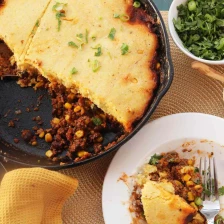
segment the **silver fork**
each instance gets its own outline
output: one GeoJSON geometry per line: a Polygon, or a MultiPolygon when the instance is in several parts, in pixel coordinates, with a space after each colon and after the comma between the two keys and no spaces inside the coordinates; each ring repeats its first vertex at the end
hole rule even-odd
{"type": "Polygon", "coordinates": [[[214,157],[201,157],[200,160],[199,171],[200,169],[200,174],[202,178],[202,182],[204,186],[204,192],[202,196],[203,202],[203,207],[201,211],[200,212],[206,217],[207,221],[208,224],[214,224],[214,219],[217,214],[218,214],[220,207],[219,201],[218,198],[218,184],[216,176],[215,161],[214,157]]]}

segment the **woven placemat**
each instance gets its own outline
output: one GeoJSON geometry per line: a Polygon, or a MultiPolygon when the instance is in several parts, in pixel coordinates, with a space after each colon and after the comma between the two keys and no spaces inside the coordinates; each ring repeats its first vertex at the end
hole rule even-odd
{"type": "MultiPolygon", "coordinates": [[[[175,72],[175,76],[171,88],[158,106],[151,119],[156,119],[163,116],[176,113],[189,112],[198,112],[216,115],[217,116],[224,117],[224,104],[222,98],[223,84],[210,78],[199,74],[191,68],[191,64],[192,60],[186,56],[175,46],[174,42],[170,39],[171,50],[175,72]]],[[[102,205],[101,206],[102,187],[105,174],[112,159],[115,153],[111,153],[111,154],[91,163],[76,168],[60,171],[65,174],[76,177],[79,181],[79,187],[76,193],[67,202],[63,210],[63,221],[67,224],[103,224],[102,205]]],[[[215,68],[224,74],[224,66],[216,66],[215,68]]],[[[167,12],[162,12],[163,19],[167,24],[167,12]]]]}

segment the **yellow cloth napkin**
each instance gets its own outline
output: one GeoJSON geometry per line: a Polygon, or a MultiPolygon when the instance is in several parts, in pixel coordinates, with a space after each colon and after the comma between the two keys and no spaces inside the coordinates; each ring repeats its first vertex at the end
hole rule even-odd
{"type": "Polygon", "coordinates": [[[25,168],[8,172],[4,177],[1,183],[0,190],[0,224],[62,224],[62,219],[61,214],[63,205],[67,198],[72,195],[78,186],[78,182],[77,180],[54,171],[50,171],[42,168],[25,168]]]}

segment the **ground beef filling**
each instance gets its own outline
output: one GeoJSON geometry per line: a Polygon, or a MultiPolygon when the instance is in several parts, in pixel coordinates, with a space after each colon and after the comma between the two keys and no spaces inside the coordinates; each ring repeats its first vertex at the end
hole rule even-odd
{"type": "MultiPolygon", "coordinates": [[[[150,159],[149,164],[155,166],[157,170],[156,172],[144,173],[144,177],[141,173],[141,181],[143,177],[145,183],[146,179],[153,181],[157,181],[157,182],[165,180],[172,183],[176,194],[183,198],[192,206],[198,211],[202,208],[202,205],[196,203],[195,200],[199,201],[201,197],[203,192],[202,181],[198,168],[193,166],[195,161],[192,159],[181,159],[177,152],[165,153],[159,155],[155,155],[150,159]]],[[[137,180],[134,186],[130,199],[130,205],[129,209],[139,221],[139,222],[135,220],[136,223],[141,223],[140,219],[145,221],[144,214],[143,206],[141,200],[141,190],[144,184],[139,184],[137,180]]],[[[197,220],[193,220],[187,224],[200,224],[203,223],[197,220]]]]}

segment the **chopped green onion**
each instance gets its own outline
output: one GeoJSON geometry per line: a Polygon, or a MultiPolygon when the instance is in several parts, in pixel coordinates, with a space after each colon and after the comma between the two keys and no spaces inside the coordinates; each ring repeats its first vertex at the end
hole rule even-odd
{"type": "Polygon", "coordinates": [[[195,173],[199,172],[199,168],[197,167],[195,167],[194,172],[195,173]]]}
{"type": "Polygon", "coordinates": [[[100,62],[98,60],[94,60],[92,64],[92,70],[93,72],[97,72],[101,66],[100,67],[100,62]]]}
{"type": "Polygon", "coordinates": [[[125,22],[129,20],[131,18],[129,16],[125,14],[121,14],[119,17],[121,21],[125,22]]]}
{"type": "Polygon", "coordinates": [[[197,6],[196,8],[196,2],[194,1],[190,1],[188,4],[188,9],[189,11],[193,11],[196,10],[197,6]]]}
{"type": "Polygon", "coordinates": [[[194,203],[198,206],[202,206],[203,205],[203,201],[200,197],[196,197],[194,202],[196,202],[194,203]]]}
{"type": "Polygon", "coordinates": [[[102,55],[102,51],[101,47],[98,47],[97,49],[97,53],[96,51],[94,55],[97,56],[101,56],[102,55]]]}
{"type": "Polygon", "coordinates": [[[72,76],[73,75],[77,73],[78,71],[74,66],[71,71],[72,76]]]}
{"type": "Polygon", "coordinates": [[[39,27],[39,23],[40,23],[38,19],[35,24],[36,27],[39,27]]]}
{"type": "Polygon", "coordinates": [[[158,164],[159,160],[163,157],[160,155],[154,154],[150,159],[149,163],[150,165],[154,165],[158,164]]]}
{"type": "Polygon", "coordinates": [[[121,54],[124,55],[128,53],[129,51],[129,46],[127,44],[123,43],[121,47],[121,54]]]}
{"type": "Polygon", "coordinates": [[[108,38],[110,38],[111,40],[115,40],[114,39],[116,33],[116,29],[114,28],[113,27],[110,31],[110,32],[108,36],[108,38]]]}
{"type": "Polygon", "coordinates": [[[76,35],[76,39],[79,41],[83,41],[83,34],[81,33],[76,35]]]}
{"type": "Polygon", "coordinates": [[[56,12],[56,18],[58,21],[58,31],[60,31],[62,21],[61,20],[62,17],[65,17],[65,13],[63,12],[62,11],[64,7],[65,6],[68,4],[62,3],[57,2],[52,8],[53,11],[56,12]]]}
{"type": "Polygon", "coordinates": [[[115,18],[120,18],[121,21],[125,22],[129,20],[131,18],[126,14],[120,14],[120,15],[116,13],[114,13],[113,16],[115,18]]]}
{"type": "Polygon", "coordinates": [[[88,35],[89,33],[87,29],[86,28],[85,38],[87,44],[88,42],[88,35]]]}
{"type": "Polygon", "coordinates": [[[115,13],[113,15],[114,18],[119,18],[121,16],[119,14],[115,13]]]}
{"type": "Polygon", "coordinates": [[[139,8],[141,6],[140,2],[136,1],[133,3],[133,5],[135,8],[139,8]]]}
{"type": "Polygon", "coordinates": [[[91,37],[94,42],[96,40],[96,36],[93,36],[91,37]]]}
{"type": "Polygon", "coordinates": [[[111,53],[109,52],[107,52],[107,53],[110,58],[111,60],[112,58],[111,53]]]}
{"type": "Polygon", "coordinates": [[[73,41],[69,41],[71,42],[68,42],[68,46],[78,48],[78,44],[77,46],[73,41]]]}
{"type": "Polygon", "coordinates": [[[93,117],[92,119],[93,123],[97,126],[102,124],[102,123],[101,119],[97,117],[93,117]]]}

